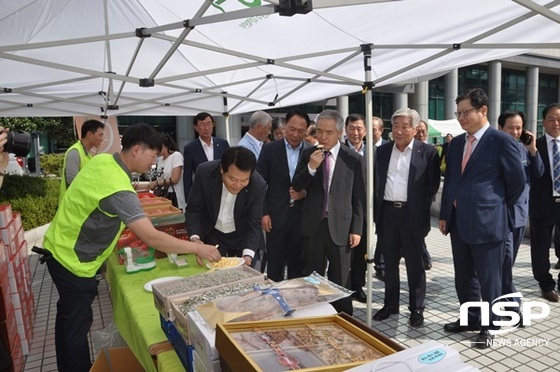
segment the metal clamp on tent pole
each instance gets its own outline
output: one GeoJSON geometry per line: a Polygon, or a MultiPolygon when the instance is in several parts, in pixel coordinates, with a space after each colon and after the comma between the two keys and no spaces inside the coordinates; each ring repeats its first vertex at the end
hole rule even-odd
{"type": "Polygon", "coordinates": [[[364,84],[362,86],[362,94],[364,94],[369,90],[371,91],[374,87],[375,86],[373,82],[369,81],[370,82],[364,82],[364,84]]]}
{"type": "Polygon", "coordinates": [[[144,27],[141,28],[136,28],[135,33],[136,37],[143,38],[151,37],[151,34],[149,33],[144,33],[144,30],[148,29],[144,27]]]}
{"type": "Polygon", "coordinates": [[[156,84],[155,83],[154,79],[146,78],[141,78],[143,79],[139,79],[139,86],[142,87],[152,87],[156,84]]]}
{"type": "Polygon", "coordinates": [[[461,43],[455,43],[457,44],[453,44],[453,50],[457,50],[461,49],[461,43]]]}

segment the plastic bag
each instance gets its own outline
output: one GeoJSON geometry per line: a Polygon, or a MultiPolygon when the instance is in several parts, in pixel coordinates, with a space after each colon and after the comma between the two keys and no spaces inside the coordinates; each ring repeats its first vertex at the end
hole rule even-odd
{"type": "Polygon", "coordinates": [[[97,331],[92,331],[92,338],[94,355],[98,355],[99,351],[104,348],[125,347],[127,346],[127,344],[122,337],[119,332],[114,322],[112,320],[105,328],[97,331]]]}

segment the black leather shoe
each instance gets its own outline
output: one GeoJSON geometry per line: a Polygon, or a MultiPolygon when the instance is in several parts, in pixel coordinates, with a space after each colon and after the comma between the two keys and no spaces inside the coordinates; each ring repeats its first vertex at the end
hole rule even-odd
{"type": "Polygon", "coordinates": [[[494,338],[494,336],[490,334],[488,330],[484,330],[479,333],[479,334],[476,339],[475,343],[475,347],[479,349],[486,349],[492,346],[492,342],[494,338]]]}
{"type": "Polygon", "coordinates": [[[355,290],[352,296],[354,299],[362,303],[366,303],[367,301],[367,296],[363,290],[364,289],[358,288],[360,289],[355,290]]]}
{"type": "Polygon", "coordinates": [[[559,297],[557,293],[553,290],[549,290],[551,291],[542,291],[542,297],[551,302],[559,302],[559,297]]]}
{"type": "Polygon", "coordinates": [[[424,262],[424,267],[426,271],[430,270],[432,267],[432,266],[431,262],[424,262]]]}
{"type": "Polygon", "coordinates": [[[555,264],[554,269],[559,270],[560,268],[560,260],[555,264]]]}
{"type": "Polygon", "coordinates": [[[375,271],[375,275],[374,276],[378,279],[382,281],[386,280],[385,279],[384,270],[380,269],[376,269],[375,271]]]}
{"type": "Polygon", "coordinates": [[[385,306],[384,305],[373,317],[373,319],[377,321],[381,321],[387,319],[393,314],[398,314],[399,311],[394,309],[391,309],[385,306]]]}
{"type": "Polygon", "coordinates": [[[420,310],[415,310],[411,312],[411,313],[409,321],[410,325],[415,328],[423,326],[424,321],[423,312],[420,310]]]}
{"type": "Polygon", "coordinates": [[[444,324],[444,331],[450,333],[457,333],[469,331],[480,331],[480,326],[470,326],[472,325],[465,326],[461,326],[459,320],[456,321],[451,323],[444,324]]]}

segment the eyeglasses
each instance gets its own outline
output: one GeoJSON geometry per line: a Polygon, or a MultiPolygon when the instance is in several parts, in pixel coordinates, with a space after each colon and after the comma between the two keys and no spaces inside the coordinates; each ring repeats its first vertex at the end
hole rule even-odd
{"type": "Polygon", "coordinates": [[[154,160],[155,160],[160,156],[156,154],[151,151],[147,148],[146,147],[142,147],[142,149],[150,155],[153,159],[154,160]]]}
{"type": "Polygon", "coordinates": [[[479,108],[472,108],[470,109],[464,110],[457,112],[454,113],[457,118],[459,118],[463,116],[466,117],[470,114],[471,111],[475,110],[479,110],[479,108]]]}

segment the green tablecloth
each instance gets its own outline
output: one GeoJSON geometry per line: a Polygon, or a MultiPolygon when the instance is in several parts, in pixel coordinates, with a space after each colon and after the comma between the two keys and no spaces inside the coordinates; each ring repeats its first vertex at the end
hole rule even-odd
{"type": "MultiPolygon", "coordinates": [[[[166,341],[166,336],[161,327],[159,314],[154,305],[153,294],[144,290],[144,284],[153,279],[170,276],[187,276],[208,271],[207,268],[198,266],[194,255],[187,255],[188,267],[178,268],[173,264],[168,262],[167,258],[157,260],[156,269],[127,274],[124,265],[119,265],[116,253],[107,260],[107,278],[110,284],[110,288],[114,314],[114,321],[120,333],[146,371],[157,371],[149,350],[152,345],[166,341]]],[[[160,370],[175,371],[174,366],[182,366],[174,350],[160,353],[163,359],[160,370]]]]}

